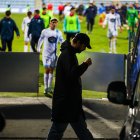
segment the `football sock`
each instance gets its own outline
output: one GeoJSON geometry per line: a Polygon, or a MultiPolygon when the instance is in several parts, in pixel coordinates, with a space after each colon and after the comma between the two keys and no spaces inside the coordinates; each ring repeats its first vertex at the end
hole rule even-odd
{"type": "Polygon", "coordinates": [[[116,53],[116,38],[114,38],[113,41],[113,52],[116,53]]]}
{"type": "Polygon", "coordinates": [[[53,76],[53,74],[49,73],[48,84],[48,88],[51,88],[52,84],[53,76]]]}
{"type": "Polygon", "coordinates": [[[49,75],[45,73],[44,74],[44,89],[46,90],[48,87],[48,79],[49,75]]]}
{"type": "Polygon", "coordinates": [[[24,45],[24,52],[28,52],[28,46],[26,45],[24,45]]]}

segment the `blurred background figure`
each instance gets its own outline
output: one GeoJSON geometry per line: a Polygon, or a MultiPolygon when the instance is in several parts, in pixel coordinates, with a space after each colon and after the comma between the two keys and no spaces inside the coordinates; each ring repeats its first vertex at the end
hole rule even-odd
{"type": "Polygon", "coordinates": [[[47,11],[50,17],[53,18],[53,4],[52,3],[48,3],[47,6],[47,11]]]}
{"type": "Polygon", "coordinates": [[[46,7],[43,7],[41,11],[40,15],[44,22],[45,26],[45,28],[48,28],[49,26],[50,21],[51,17],[48,12],[46,7]]]}
{"type": "Polygon", "coordinates": [[[14,37],[14,30],[16,33],[18,39],[20,35],[19,30],[15,22],[11,17],[11,11],[7,11],[5,12],[5,16],[0,22],[0,30],[1,42],[2,46],[1,51],[6,51],[6,47],[8,47],[8,51],[11,52],[12,50],[12,44],[14,37]]]}
{"type": "Polygon", "coordinates": [[[24,34],[24,52],[28,52],[28,48],[30,48],[31,53],[32,52],[31,47],[32,46],[28,47],[30,40],[28,36],[28,31],[29,25],[31,21],[32,16],[32,12],[30,11],[27,12],[27,17],[24,18],[22,22],[22,31],[24,34]]]}
{"type": "Polygon", "coordinates": [[[61,3],[58,5],[58,9],[59,13],[58,12],[59,16],[59,21],[62,21],[64,18],[64,12],[63,14],[64,9],[64,5],[61,3]]]}
{"type": "Polygon", "coordinates": [[[76,15],[75,10],[76,10],[73,6],[70,10],[70,11],[69,15],[66,15],[64,19],[64,23],[63,28],[64,32],[66,35],[66,40],[69,41],[70,41],[70,39],[74,37],[76,34],[80,32],[80,24],[77,14],[76,15]]]}
{"type": "Polygon", "coordinates": [[[99,25],[102,25],[105,18],[105,13],[106,9],[104,5],[104,3],[100,3],[99,10],[98,9],[99,17],[99,25]]]}
{"type": "Polygon", "coordinates": [[[26,10],[27,12],[31,10],[31,8],[29,4],[26,5],[26,10]]]}
{"type": "Polygon", "coordinates": [[[84,7],[83,3],[80,3],[78,7],[76,8],[76,12],[78,15],[80,22],[84,21],[83,20],[83,16],[85,7],[84,7]]]}
{"type": "Polygon", "coordinates": [[[64,8],[64,16],[66,16],[70,14],[70,10],[72,7],[70,2],[67,2],[64,8]]]}
{"type": "Polygon", "coordinates": [[[39,39],[42,31],[45,27],[43,19],[40,17],[39,13],[40,13],[38,9],[37,8],[34,12],[34,16],[31,20],[30,25],[29,23],[28,37],[30,38],[30,42],[33,52],[34,52],[38,51],[36,49],[38,42],[39,39]]]}
{"type": "Polygon", "coordinates": [[[87,28],[87,33],[92,33],[93,27],[95,22],[95,18],[97,14],[97,8],[93,3],[89,3],[89,6],[86,10],[84,14],[86,16],[87,28]]]}
{"type": "Polygon", "coordinates": [[[103,28],[105,28],[108,23],[108,27],[107,36],[109,39],[109,46],[110,50],[109,53],[116,53],[116,42],[118,34],[118,28],[119,26],[121,31],[121,28],[120,15],[116,13],[114,8],[112,6],[112,8],[109,14],[107,14],[105,19],[103,23],[103,28]]]}

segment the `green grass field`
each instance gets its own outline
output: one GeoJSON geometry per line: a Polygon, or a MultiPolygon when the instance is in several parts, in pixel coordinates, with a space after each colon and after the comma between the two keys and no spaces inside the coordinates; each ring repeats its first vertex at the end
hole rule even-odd
{"type": "MultiPolygon", "coordinates": [[[[108,53],[109,51],[108,42],[108,38],[106,37],[107,31],[107,29],[103,29],[102,27],[98,25],[98,17],[97,15],[95,25],[93,31],[93,33],[89,34],[90,40],[91,38],[91,43],[92,49],[86,51],[97,52],[103,52],[108,53]]],[[[20,31],[20,37],[18,40],[16,37],[16,35],[15,35],[13,43],[13,52],[23,52],[24,41],[23,40],[23,34],[21,30],[21,25],[23,18],[27,15],[23,14],[12,14],[12,16],[11,16],[15,21],[20,31]]],[[[122,54],[127,54],[128,52],[128,40],[126,39],[127,35],[127,32],[125,28],[121,34],[120,32],[117,41],[117,53],[122,54]]],[[[101,98],[106,97],[106,93],[104,93],[93,91],[84,91],[83,89],[83,97],[86,98],[101,98]]],[[[36,96],[36,94],[32,93],[1,93],[0,96],[11,97],[28,96],[36,96]]],[[[43,93],[43,74],[44,70],[41,62],[40,64],[40,71],[39,86],[40,84],[39,91],[39,96],[44,96],[43,93]]],[[[85,17],[81,23],[81,32],[86,33],[86,24],[85,17]]],[[[63,28],[63,24],[61,21],[58,25],[58,29],[62,30],[63,28]]],[[[4,14],[1,13],[0,15],[0,19],[4,17],[4,14]]],[[[59,45],[58,47],[58,54],[59,52],[59,45]]],[[[65,39],[65,35],[63,33],[63,35],[65,39]]],[[[40,58],[41,60],[41,57],[40,58]]]]}

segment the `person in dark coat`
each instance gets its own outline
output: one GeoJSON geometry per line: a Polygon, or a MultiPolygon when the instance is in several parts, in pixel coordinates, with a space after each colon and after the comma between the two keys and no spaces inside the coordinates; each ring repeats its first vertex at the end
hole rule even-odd
{"type": "Polygon", "coordinates": [[[48,135],[48,139],[46,140],[61,140],[63,134],[69,123],[71,125],[79,139],[80,140],[93,140],[93,136],[87,128],[87,123],[86,125],[84,113],[82,107],[82,91],[81,76],[87,69],[92,63],[91,58],[89,58],[79,65],[77,60],[76,53],[80,53],[86,49],[86,47],[90,49],[91,49],[89,37],[85,34],[83,33],[79,33],[75,35],[76,36],[72,39],[71,43],[67,41],[64,41],[61,46],[61,53],[58,59],[56,70],[56,76],[52,106],[52,119],[53,123],[49,133],[48,135]]]}
{"type": "Polygon", "coordinates": [[[34,11],[34,16],[31,21],[29,25],[28,34],[29,39],[30,37],[31,42],[31,44],[30,42],[33,52],[37,52],[36,48],[37,48],[38,41],[40,37],[42,31],[45,27],[44,21],[43,20],[40,16],[39,14],[40,12],[38,9],[34,11]]]}
{"type": "Polygon", "coordinates": [[[14,20],[10,17],[11,13],[11,11],[7,11],[5,12],[5,16],[0,22],[0,30],[1,42],[2,46],[1,51],[6,51],[6,46],[8,47],[8,51],[11,52],[12,50],[12,42],[14,38],[14,31],[15,31],[18,38],[19,38],[20,35],[19,30],[14,20]]]}
{"type": "Polygon", "coordinates": [[[86,10],[84,14],[86,16],[87,26],[87,30],[88,32],[86,33],[92,33],[93,27],[95,22],[95,18],[97,14],[97,9],[96,5],[92,4],[94,3],[89,3],[89,6],[86,10]]]}

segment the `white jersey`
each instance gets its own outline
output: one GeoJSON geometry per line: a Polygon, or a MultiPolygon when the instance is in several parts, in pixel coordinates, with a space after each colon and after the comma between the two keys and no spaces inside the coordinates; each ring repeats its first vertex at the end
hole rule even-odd
{"type": "Polygon", "coordinates": [[[108,29],[114,31],[116,31],[119,26],[120,28],[121,24],[120,19],[120,15],[116,13],[115,14],[109,13],[108,15],[107,13],[105,20],[104,19],[103,25],[109,24],[108,25],[108,29]]]}
{"type": "Polygon", "coordinates": [[[25,17],[22,22],[22,30],[24,33],[24,39],[25,41],[29,41],[29,39],[27,35],[29,26],[31,19],[32,18],[26,17],[25,17]]]}
{"type": "Polygon", "coordinates": [[[40,49],[43,42],[44,42],[43,53],[43,55],[42,56],[48,59],[48,58],[52,59],[56,59],[56,55],[57,47],[58,42],[62,43],[64,41],[63,39],[62,32],[56,29],[54,30],[52,30],[49,28],[46,29],[45,28],[42,32],[38,42],[37,50],[40,52],[40,49]]]}

